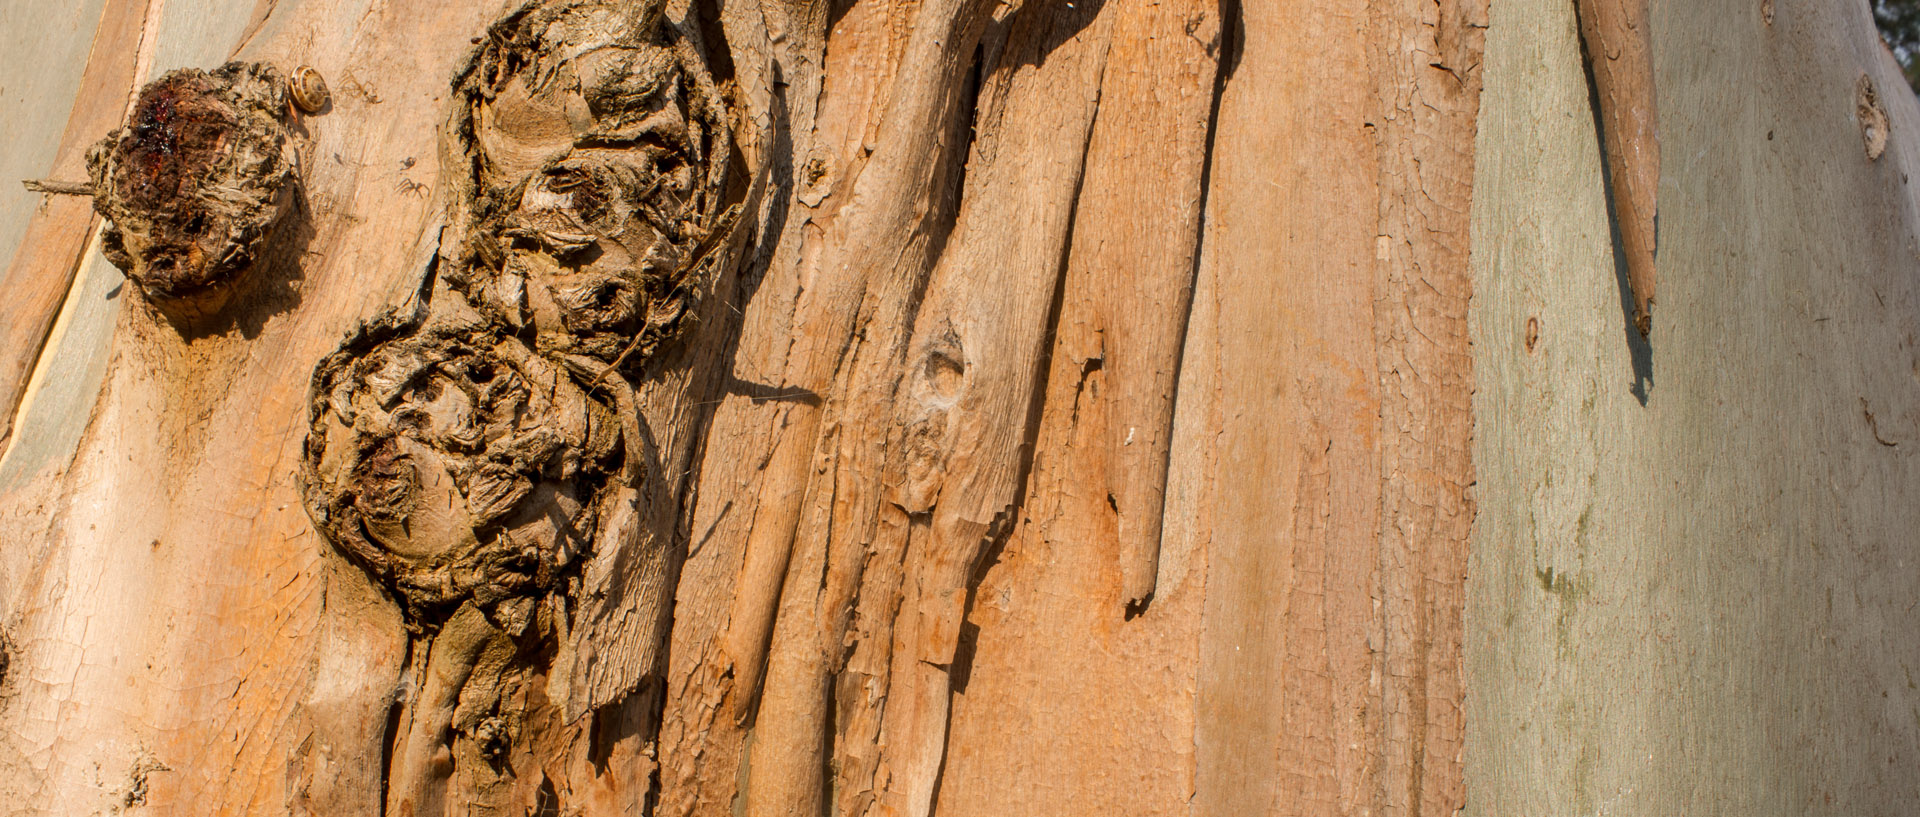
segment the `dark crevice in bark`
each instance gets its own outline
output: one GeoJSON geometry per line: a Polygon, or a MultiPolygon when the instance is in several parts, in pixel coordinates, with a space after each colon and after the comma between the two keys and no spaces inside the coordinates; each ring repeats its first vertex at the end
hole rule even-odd
{"type": "MultiPolygon", "coordinates": [[[[940,795],[944,780],[947,746],[951,736],[951,694],[950,690],[948,716],[941,721],[941,734],[942,755],[940,765],[936,772],[928,802],[927,817],[938,817],[939,809],[940,795]]],[[[969,598],[969,607],[972,605],[969,598]]]]}
{"type": "MultiPolygon", "coordinates": [[[[781,64],[775,60],[770,67],[768,115],[770,120],[765,162],[760,172],[765,174],[765,182],[758,193],[770,204],[766,218],[753,220],[747,244],[755,253],[738,266],[733,292],[726,302],[732,314],[726,318],[734,328],[728,334],[727,361],[733,361],[745,322],[744,308],[754,297],[770,269],[783,232],[786,228],[794,197],[794,131],[787,94],[788,84],[781,64]]],[[[747,178],[747,173],[732,174],[737,178],[747,178]]],[[[748,190],[749,202],[758,205],[751,199],[753,191],[748,190]]],[[[752,218],[751,207],[746,217],[752,218]]]]}
{"type": "Polygon", "coordinates": [[[642,816],[657,815],[662,791],[662,765],[659,761],[657,748],[664,719],[668,685],[665,676],[652,680],[651,695],[646,710],[649,720],[644,724],[645,741],[655,746],[656,755],[648,772],[648,783],[642,799],[642,816]]]}
{"type": "Polygon", "coordinates": [[[824,733],[821,741],[823,749],[819,758],[821,780],[824,784],[819,787],[820,800],[817,813],[821,815],[834,815],[833,805],[836,776],[836,760],[839,756],[838,735],[838,719],[836,687],[837,676],[833,673],[827,673],[827,683],[822,684],[823,715],[821,727],[824,733]]]}
{"type": "MultiPolygon", "coordinates": [[[[397,694],[390,702],[381,747],[381,760],[379,770],[378,797],[379,815],[385,817],[391,789],[392,772],[396,747],[402,733],[403,719],[407,709],[406,702],[397,694]]],[[[401,664],[402,678],[414,664],[414,653],[418,646],[414,639],[407,639],[406,654],[401,664]]]]}
{"type": "Polygon", "coordinates": [[[706,57],[708,70],[717,86],[725,87],[736,78],[736,70],[731,50],[725,46],[727,39],[721,19],[719,3],[712,0],[697,0],[690,10],[694,32],[699,39],[699,48],[706,57]],[[711,47],[716,43],[721,47],[711,47]]]}
{"type": "MultiPolygon", "coordinates": [[[[984,34],[973,50],[973,58],[958,94],[961,103],[954,106],[947,122],[947,133],[940,143],[946,150],[946,158],[937,164],[930,186],[928,215],[921,221],[921,229],[927,234],[929,271],[938,265],[957,227],[968,176],[968,168],[978,131],[980,104],[990,60],[995,56],[988,48],[989,35],[984,34]]],[[[912,291],[908,297],[904,315],[909,328],[917,322],[932,275],[923,273],[917,277],[912,291]]],[[[909,332],[901,335],[901,347],[894,351],[904,361],[911,338],[909,332]]]]}

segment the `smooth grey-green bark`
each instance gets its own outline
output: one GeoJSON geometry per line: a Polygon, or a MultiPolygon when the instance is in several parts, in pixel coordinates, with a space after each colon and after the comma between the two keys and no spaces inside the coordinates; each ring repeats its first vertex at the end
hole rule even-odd
{"type": "Polygon", "coordinates": [[[1631,331],[1612,251],[1599,148],[1570,0],[1504,0],[1494,3],[1479,133],[1474,219],[1477,522],[1468,580],[1467,814],[1896,814],[1920,802],[1920,613],[1920,507],[1911,497],[1920,480],[1920,368],[1914,340],[1920,317],[1920,254],[1911,171],[1920,158],[1920,111],[1877,39],[1865,5],[1794,0],[1655,4],[1654,31],[1661,139],[1659,285],[1650,348],[1631,331]],[[1856,83],[1869,76],[1894,123],[1887,151],[1870,161],[1855,114],[1856,83]]]}

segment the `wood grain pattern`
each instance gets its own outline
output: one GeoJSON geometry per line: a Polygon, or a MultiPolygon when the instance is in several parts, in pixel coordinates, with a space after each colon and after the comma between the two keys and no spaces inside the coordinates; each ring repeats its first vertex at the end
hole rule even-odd
{"type": "Polygon", "coordinates": [[[1484,26],[1484,4],[1406,4],[1359,10],[1334,4],[1243,6],[1246,27],[1219,114],[1201,275],[1213,279],[1217,332],[1197,362],[1218,360],[1218,404],[1210,489],[1214,515],[1199,659],[1195,814],[1232,815],[1294,810],[1306,813],[1447,814],[1459,807],[1458,612],[1472,467],[1467,456],[1473,378],[1465,333],[1466,259],[1464,242],[1472,157],[1467,148],[1477,107],[1478,29],[1484,26]],[[1307,50],[1319,56],[1305,65],[1285,56],[1307,50]],[[1374,40],[1344,37],[1352,29],[1375,32],[1374,40]]]}

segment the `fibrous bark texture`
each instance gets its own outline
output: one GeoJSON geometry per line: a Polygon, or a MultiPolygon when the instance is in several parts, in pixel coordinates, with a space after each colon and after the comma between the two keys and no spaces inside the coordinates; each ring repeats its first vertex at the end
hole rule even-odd
{"type": "MultiPolygon", "coordinates": [[[[1470,505],[1466,232],[1484,3],[1245,5],[1212,2],[660,4],[572,0],[406,11],[348,0],[171,0],[101,12],[154,49],[132,73],[239,58],[299,79],[310,64],[332,93],[288,120],[304,202],[267,241],[219,319],[185,332],[99,296],[107,270],[87,264],[39,366],[103,372],[98,387],[33,380],[6,474],[5,629],[12,647],[0,698],[0,788],[38,813],[79,813],[131,803],[198,814],[349,813],[961,814],[1040,813],[1449,813],[1460,806],[1459,599],[1470,505]]],[[[101,93],[133,107],[132,80],[101,93]]]]}
{"type": "Polygon", "coordinates": [[[431,262],[411,304],[383,314],[350,336],[316,371],[302,485],[313,521],[338,551],[369,572],[399,603],[413,639],[406,672],[415,684],[388,739],[387,812],[421,814],[584,808],[595,778],[614,777],[642,798],[652,783],[645,756],[582,776],[543,767],[569,744],[652,717],[658,694],[622,707],[650,678],[658,687],[678,557],[675,551],[685,464],[705,413],[644,405],[638,394],[675,390],[674,367],[684,383],[710,380],[661,354],[683,333],[729,260],[738,208],[728,209],[728,168],[735,159],[730,124],[696,32],[656,3],[534,0],[497,21],[455,81],[442,185],[450,205],[447,224],[430,239],[454,238],[431,262]]]}
{"type": "Polygon", "coordinates": [[[162,312],[188,323],[207,316],[225,303],[293,204],[295,154],[284,120],[291,114],[284,75],[270,65],[234,62],[210,72],[188,69],[174,71],[141,89],[127,125],[111,133],[88,153],[96,210],[109,221],[101,237],[103,252],[162,312]]]}
{"type": "Polygon", "coordinates": [[[1207,0],[383,3],[371,0],[103,0],[60,25],[88,30],[59,66],[82,77],[67,127],[36,130],[53,181],[80,181],[84,149],[121,124],[137,141],[99,186],[175,204],[225,185],[210,158],[265,169],[241,220],[205,220],[166,270],[230,275],[227,297],[177,321],[136,235],[192,208],[108,208],[134,288],[92,248],[114,246],[82,197],[48,195],[9,243],[0,406],[12,428],[0,478],[0,801],[25,814],[653,814],[657,815],[1344,814],[1691,811],[1825,802],[1868,813],[1913,795],[1880,758],[1912,759],[1901,662],[1869,629],[1904,623],[1901,537],[1914,422],[1907,264],[1914,207],[1902,184],[1920,118],[1877,52],[1856,61],[1864,14],[1791,5],[1695,18],[1668,4],[1647,24],[1667,165],[1621,161],[1610,222],[1596,127],[1632,136],[1596,66],[1594,111],[1569,0],[1490,12],[1484,0],[1207,0]],[[232,104],[204,75],[166,73],[238,61],[294,80],[268,105],[284,132],[274,153],[238,112],[189,129],[145,82],[232,104]],[[1610,226],[1635,258],[1661,183],[1661,358],[1632,329],[1639,268],[1608,277],[1610,226]],[[1692,783],[1679,770],[1786,767],[1799,751],[1822,758],[1816,770],[1692,783]],[[1734,107],[1717,96],[1755,65],[1788,79],[1734,107]],[[143,189],[141,134],[161,137],[171,181],[143,189]],[[1756,657],[1810,649],[1824,661],[1769,680],[1756,657]],[[1482,41],[1491,35],[1503,84],[1481,112],[1482,41]],[[1732,49],[1715,48],[1714,20],[1749,18],[1732,49]],[[1796,226],[1798,190],[1818,192],[1816,227],[1796,226]],[[1838,675],[1849,660],[1870,670],[1877,699],[1838,675]],[[1602,699],[1632,683],[1682,694],[1602,699]],[[1463,741],[1488,758],[1475,777],[1461,766],[1463,741]],[[1464,598],[1471,540],[1481,595],[1464,598]],[[1752,382],[1791,398],[1740,401],[1752,382]]]}

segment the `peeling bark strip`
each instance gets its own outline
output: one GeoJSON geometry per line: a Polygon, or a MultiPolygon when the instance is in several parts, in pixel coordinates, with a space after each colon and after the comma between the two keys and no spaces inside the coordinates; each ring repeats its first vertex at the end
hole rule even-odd
{"type": "MultiPolygon", "coordinates": [[[[9,295],[0,309],[0,453],[10,444],[17,409],[59,310],[87,254],[95,214],[90,202],[63,198],[44,202],[29,224],[0,279],[0,285],[9,295]]],[[[55,179],[76,179],[85,176],[85,155],[100,136],[119,124],[138,83],[138,68],[146,11],[143,0],[105,0],[70,116],[60,137],[58,153],[46,175],[55,179]]]]}
{"type": "Polygon", "coordinates": [[[1855,115],[1860,127],[1864,151],[1869,161],[1878,160],[1886,148],[1890,129],[1890,120],[1878,97],[1877,92],[1870,78],[1863,73],[1856,82],[1855,105],[1855,115]]]}
{"type": "Polygon", "coordinates": [[[1657,202],[1660,173],[1660,151],[1647,0],[1578,0],[1577,7],[1581,32],[1598,100],[1612,199],[1635,307],[1634,324],[1643,337],[1650,334],[1656,280],[1657,202]]]}
{"type": "Polygon", "coordinates": [[[209,72],[189,68],[170,72],[141,90],[128,125],[108,135],[88,153],[96,210],[111,222],[102,239],[105,253],[165,315],[188,323],[218,311],[232,294],[240,276],[251,266],[293,204],[296,161],[285,119],[290,114],[286,80],[278,70],[265,64],[234,62],[209,72]]]}
{"type": "Polygon", "coordinates": [[[1089,140],[1087,163],[1064,280],[1068,289],[1057,344],[1084,372],[1099,371],[1076,415],[1089,425],[1103,424],[1105,499],[1113,513],[1124,608],[1136,615],[1159,593],[1163,514],[1179,361],[1191,308],[1205,194],[1203,179],[1220,58],[1219,5],[1211,0],[1185,0],[1179,3],[1127,4],[1119,7],[1113,48],[1100,90],[1100,115],[1089,140]]]}
{"type": "Polygon", "coordinates": [[[592,725],[564,726],[627,697],[661,669],[676,558],[671,549],[679,492],[663,469],[662,437],[681,450],[693,435],[653,422],[639,394],[730,257],[740,191],[727,183],[734,150],[728,115],[693,31],[666,18],[662,4],[587,0],[542,0],[503,17],[457,78],[450,139],[458,155],[443,166],[453,238],[410,316],[391,311],[352,335],[316,369],[302,485],[314,523],[335,547],[394,593],[416,638],[412,660],[418,697],[409,702],[392,749],[388,813],[436,814],[468,802],[539,807],[540,797],[559,797],[543,777],[558,734],[593,735],[592,725]]]}

